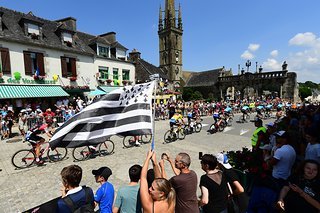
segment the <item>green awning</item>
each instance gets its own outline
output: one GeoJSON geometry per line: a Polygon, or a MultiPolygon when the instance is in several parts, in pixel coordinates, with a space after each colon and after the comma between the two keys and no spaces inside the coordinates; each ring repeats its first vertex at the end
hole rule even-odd
{"type": "Polygon", "coordinates": [[[0,85],[0,99],[7,99],[24,98],[28,98],[49,97],[60,97],[69,96],[69,94],[65,92],[61,86],[51,85],[0,85]]]}
{"type": "Polygon", "coordinates": [[[98,89],[100,89],[106,92],[107,94],[116,89],[122,88],[121,89],[124,87],[107,86],[98,86],[98,89]]]}

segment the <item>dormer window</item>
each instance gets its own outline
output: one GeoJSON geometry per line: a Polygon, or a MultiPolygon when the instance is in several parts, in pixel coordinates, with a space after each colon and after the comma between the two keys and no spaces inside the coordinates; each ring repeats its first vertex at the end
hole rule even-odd
{"type": "Polygon", "coordinates": [[[64,32],[64,33],[61,34],[63,42],[68,46],[72,46],[73,41],[72,36],[72,34],[64,32]]]}
{"type": "Polygon", "coordinates": [[[105,57],[109,57],[109,48],[104,46],[100,46],[99,44],[98,49],[98,55],[101,56],[105,57]]]}
{"type": "Polygon", "coordinates": [[[28,23],[27,28],[27,32],[29,36],[31,36],[32,39],[39,39],[40,35],[40,27],[38,25],[34,24],[28,23]]]}

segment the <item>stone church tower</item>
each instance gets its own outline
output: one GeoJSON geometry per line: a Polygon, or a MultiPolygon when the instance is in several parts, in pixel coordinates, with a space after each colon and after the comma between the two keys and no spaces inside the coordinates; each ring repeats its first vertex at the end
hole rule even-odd
{"type": "Polygon", "coordinates": [[[169,80],[176,82],[180,82],[182,75],[182,33],[183,35],[182,25],[181,8],[179,4],[179,11],[175,10],[175,0],[165,0],[165,9],[163,12],[160,5],[159,18],[158,32],[159,38],[159,46],[160,68],[163,68],[168,71],[169,80]]]}

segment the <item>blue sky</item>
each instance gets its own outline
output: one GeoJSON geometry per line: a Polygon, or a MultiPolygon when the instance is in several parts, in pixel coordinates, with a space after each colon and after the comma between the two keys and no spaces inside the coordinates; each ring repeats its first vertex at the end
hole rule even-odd
{"type": "MultiPolygon", "coordinates": [[[[249,58],[252,62],[251,71],[255,71],[255,62],[258,62],[258,66],[262,65],[264,71],[280,70],[283,61],[287,61],[289,71],[297,72],[299,83],[309,80],[320,83],[320,0],[299,1],[285,0],[222,0],[175,0],[176,6],[180,3],[182,8],[183,30],[183,70],[194,71],[203,71],[218,68],[224,66],[228,69],[232,68],[234,74],[238,74],[238,64],[245,68],[245,63],[249,58]]],[[[31,11],[37,16],[50,20],[55,20],[71,16],[77,19],[77,27],[79,31],[97,35],[112,31],[117,32],[117,40],[131,51],[134,47],[140,51],[143,59],[157,66],[159,65],[158,44],[158,17],[160,4],[164,7],[164,0],[73,0],[0,0],[0,6],[26,13],[31,11]]]]}

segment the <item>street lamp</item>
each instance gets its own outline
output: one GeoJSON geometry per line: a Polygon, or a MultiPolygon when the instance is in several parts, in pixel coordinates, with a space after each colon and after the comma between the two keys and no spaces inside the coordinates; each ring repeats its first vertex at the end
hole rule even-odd
{"type": "Polygon", "coordinates": [[[247,72],[249,72],[249,68],[251,65],[251,61],[249,60],[247,60],[246,64],[245,64],[247,68],[247,72]]]}

